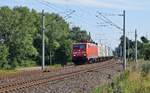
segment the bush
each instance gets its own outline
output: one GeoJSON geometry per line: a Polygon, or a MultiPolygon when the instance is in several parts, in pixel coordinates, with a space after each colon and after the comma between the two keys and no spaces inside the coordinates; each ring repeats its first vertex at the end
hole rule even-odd
{"type": "MultiPolygon", "coordinates": [[[[112,83],[109,83],[99,87],[95,88],[92,93],[149,93],[150,91],[150,76],[146,77],[142,77],[140,73],[137,71],[126,71],[114,80],[113,79],[112,83]]],[[[145,64],[143,65],[142,66],[143,72],[146,72],[146,74],[149,70],[150,64],[145,64]]]]}
{"type": "Polygon", "coordinates": [[[144,76],[146,76],[150,71],[150,63],[146,63],[141,66],[142,74],[144,76]]]}

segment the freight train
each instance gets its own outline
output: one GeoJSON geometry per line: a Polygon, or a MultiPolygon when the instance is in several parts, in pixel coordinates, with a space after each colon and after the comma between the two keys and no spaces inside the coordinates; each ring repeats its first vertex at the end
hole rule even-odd
{"type": "Polygon", "coordinates": [[[102,44],[88,43],[75,43],[74,45],[73,43],[72,54],[72,62],[77,65],[83,64],[92,63],[103,61],[113,58],[113,52],[110,47],[108,47],[102,44]]]}

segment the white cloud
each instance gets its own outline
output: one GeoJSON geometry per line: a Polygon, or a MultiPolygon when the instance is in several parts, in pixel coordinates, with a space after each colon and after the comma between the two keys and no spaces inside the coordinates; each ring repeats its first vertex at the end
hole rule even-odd
{"type": "Polygon", "coordinates": [[[44,0],[52,3],[67,5],[78,5],[83,6],[96,7],[112,7],[112,4],[103,2],[100,2],[96,0],[44,0]]]}
{"type": "Polygon", "coordinates": [[[145,6],[140,3],[136,2],[131,2],[128,0],[104,0],[106,1],[102,0],[44,0],[46,1],[57,4],[68,5],[74,5],[78,6],[76,5],[81,6],[90,7],[105,8],[115,8],[122,9],[137,10],[143,10],[144,7],[142,6],[145,6]]]}

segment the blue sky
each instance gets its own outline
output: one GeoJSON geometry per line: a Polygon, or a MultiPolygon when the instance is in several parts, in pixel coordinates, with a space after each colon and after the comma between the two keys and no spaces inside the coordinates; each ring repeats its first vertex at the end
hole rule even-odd
{"type": "MultiPolygon", "coordinates": [[[[58,13],[62,16],[65,17],[68,12],[68,11],[75,10],[76,12],[71,15],[71,18],[65,20],[68,22],[73,26],[79,26],[84,30],[88,30],[86,31],[91,32],[92,36],[93,39],[98,42],[101,40],[101,42],[112,47],[113,48],[115,48],[119,42],[119,38],[122,34],[122,31],[111,26],[107,24],[104,25],[108,25],[106,27],[100,26],[96,23],[105,23],[100,19],[96,18],[97,12],[101,12],[105,14],[121,14],[123,10],[126,10],[126,28],[127,34],[129,38],[134,39],[134,33],[135,27],[138,31],[138,38],[140,38],[140,36],[147,36],[150,40],[150,0],[0,0],[0,6],[10,6],[11,8],[15,6],[26,6],[32,9],[32,8],[37,10],[39,13],[43,8],[47,12],[53,12],[58,13]],[[43,5],[44,1],[49,2],[48,6],[47,7],[44,3],[43,5]]],[[[112,16],[104,15],[110,19],[116,24],[121,27],[122,27],[122,17],[120,16],[112,16]]]]}

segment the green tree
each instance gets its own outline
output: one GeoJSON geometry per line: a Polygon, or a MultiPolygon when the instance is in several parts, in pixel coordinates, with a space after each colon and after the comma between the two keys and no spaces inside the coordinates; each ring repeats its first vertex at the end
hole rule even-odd
{"type": "Polygon", "coordinates": [[[149,40],[145,37],[143,37],[145,36],[141,37],[142,44],[141,53],[145,60],[150,60],[150,45],[149,40]]]}
{"type": "MultiPolygon", "coordinates": [[[[141,39],[142,42],[138,41],[137,42],[138,47],[137,45],[138,51],[138,58],[144,58],[145,60],[149,60],[150,58],[150,45],[149,41],[146,37],[142,36],[141,39]]],[[[130,59],[134,59],[135,55],[135,41],[129,40],[127,37],[126,39],[127,43],[126,41],[127,45],[127,55],[128,53],[128,49],[129,51],[129,57],[130,59]]],[[[121,41],[119,45],[116,49],[117,56],[121,56],[119,55],[120,53],[120,47],[123,46],[123,37],[120,38],[121,41]]],[[[122,51],[124,50],[122,49],[121,49],[122,51]]]]}
{"type": "Polygon", "coordinates": [[[34,60],[34,56],[38,55],[37,54],[37,52],[32,43],[33,43],[33,37],[37,31],[34,25],[34,21],[37,21],[32,17],[32,13],[30,13],[29,9],[25,7],[16,7],[12,10],[7,7],[2,7],[0,10],[0,14],[2,15],[0,19],[0,35],[3,39],[4,38],[6,46],[8,46],[9,52],[8,60],[10,65],[14,65],[16,67],[17,65],[22,66],[28,66],[35,63],[34,60]]]}
{"type": "Polygon", "coordinates": [[[91,36],[87,34],[87,31],[83,30],[82,30],[78,27],[73,27],[70,32],[69,37],[73,40],[77,42],[84,42],[82,41],[92,42],[91,37],[91,36]]]}
{"type": "Polygon", "coordinates": [[[10,67],[9,63],[8,65],[8,60],[7,60],[9,52],[8,54],[8,47],[7,47],[3,44],[1,44],[0,47],[0,68],[2,68],[9,69],[10,67]]]}
{"type": "Polygon", "coordinates": [[[56,51],[55,55],[58,60],[56,61],[59,63],[63,66],[67,64],[68,61],[71,62],[71,51],[72,47],[71,49],[72,45],[72,40],[65,40],[62,44],[61,42],[61,47],[59,47],[56,51]]]}
{"type": "Polygon", "coordinates": [[[141,39],[143,43],[149,43],[149,41],[146,37],[142,36],[141,39]]]}
{"type": "MultiPolygon", "coordinates": [[[[0,8],[0,39],[4,39],[5,40],[4,44],[0,46],[0,49],[4,51],[1,52],[0,59],[0,68],[7,67],[5,68],[12,67],[14,68],[20,66],[24,66],[41,65],[42,51],[42,44],[41,17],[41,13],[36,12],[35,10],[31,10],[26,7],[15,7],[11,9],[5,6],[0,8]]],[[[53,56],[53,59],[52,57],[53,64],[58,63],[62,64],[62,65],[67,63],[65,62],[71,61],[71,47],[73,42],[90,41],[91,41],[90,35],[88,35],[86,31],[82,30],[78,27],[69,28],[69,25],[60,15],[52,13],[45,13],[45,42],[45,49],[46,51],[45,55],[46,60],[46,64],[50,64],[51,54],[52,52],[53,56]]]]}

